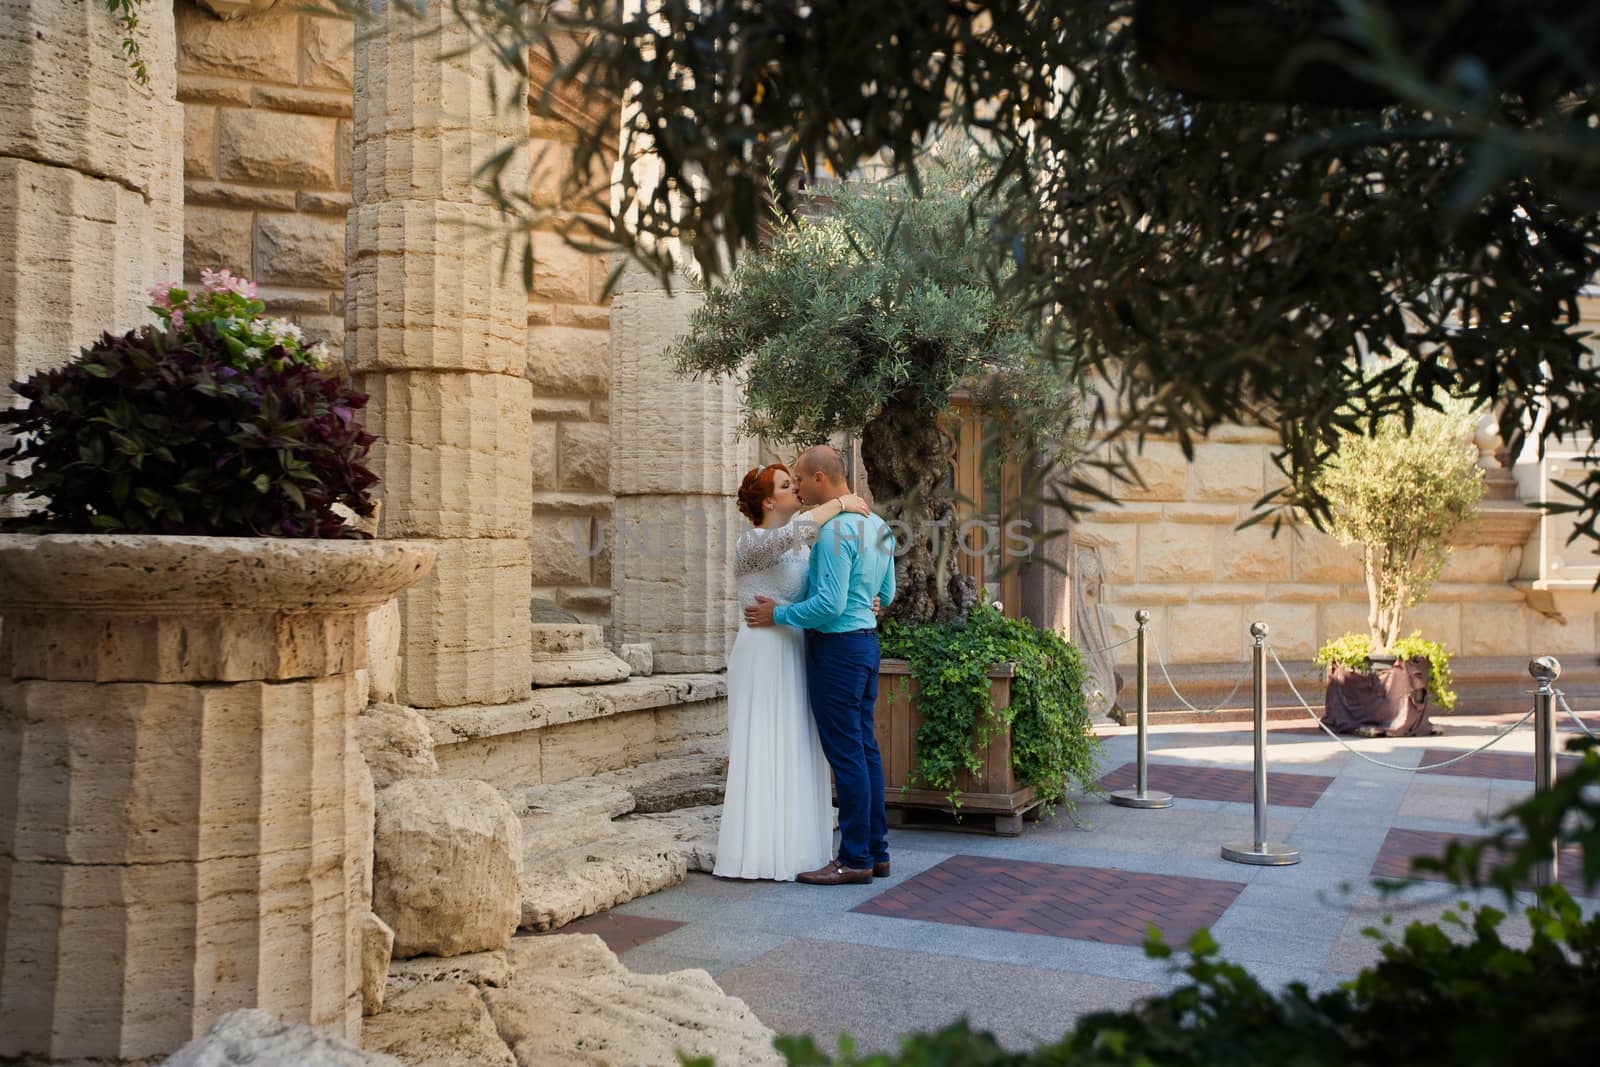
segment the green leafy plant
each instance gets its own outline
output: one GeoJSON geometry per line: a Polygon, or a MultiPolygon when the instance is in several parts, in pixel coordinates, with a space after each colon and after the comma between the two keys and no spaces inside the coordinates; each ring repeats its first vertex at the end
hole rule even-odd
{"type": "Polygon", "coordinates": [[[1406,610],[1425,597],[1449,555],[1448,534],[1475,514],[1485,488],[1471,437],[1475,419],[1469,405],[1444,399],[1441,408],[1381,418],[1370,434],[1341,433],[1336,454],[1319,477],[1318,485],[1332,505],[1332,530],[1344,544],[1360,548],[1369,605],[1369,630],[1374,650],[1394,651],[1406,610]]]}
{"type": "Polygon", "coordinates": [[[258,298],[255,283],[224,270],[201,270],[201,286],[195,290],[173,281],[152,286],[150,310],[167,331],[192,339],[206,338],[217,358],[239,370],[295,362],[320,367],[327,361],[326,347],[320,342],[306,346],[301,328],[284,318],[266,316],[266,304],[258,298]]]}
{"type": "Polygon", "coordinates": [[[712,287],[670,356],[681,375],[737,378],[743,386],[746,432],[775,441],[811,445],[842,431],[861,434],[861,454],[876,505],[901,538],[896,597],[887,615],[909,622],[959,619],[975,599],[975,587],[960,570],[955,538],[935,534],[956,524],[955,502],[945,486],[950,466],[951,441],[939,422],[956,387],[971,386],[975,406],[996,433],[991,457],[1030,455],[1044,466],[1073,457],[1080,439],[1080,391],[1045,358],[1022,303],[991,285],[1013,269],[987,229],[986,170],[969,146],[946,144],[930,155],[920,192],[903,182],[869,186],[842,185],[810,199],[811,213],[779,227],[771,243],[748,254],[726,284],[712,287]]]}
{"type": "MultiPolygon", "coordinates": [[[[1392,654],[1401,662],[1421,656],[1429,659],[1430,669],[1428,686],[1430,695],[1442,710],[1451,710],[1455,705],[1457,695],[1452,688],[1453,676],[1450,666],[1450,655],[1441,643],[1424,639],[1418,630],[1409,635],[1393,642],[1392,654]]],[[[1347,633],[1326,643],[1318,652],[1314,662],[1325,670],[1335,664],[1354,671],[1369,671],[1373,668],[1370,658],[1374,650],[1371,634],[1347,633]]]]}
{"type": "Polygon", "coordinates": [[[317,352],[301,347],[297,331],[278,321],[220,313],[261,308],[237,278],[210,277],[198,299],[176,287],[164,287],[160,326],[147,326],[117,338],[107,333],[66,367],[41,372],[12,388],[28,403],[0,413],[0,425],[17,436],[0,458],[16,466],[0,485],[0,495],[33,499],[39,510],[5,522],[5,528],[25,533],[141,533],[225,536],[362,537],[335,506],[366,517],[375,511],[369,491],[378,479],[364,462],[373,439],[355,419],[368,398],[321,365],[317,352]]]}
{"type": "Polygon", "coordinates": [[[122,33],[121,48],[138,83],[143,86],[149,84],[149,75],[136,34],[139,24],[139,13],[143,0],[105,0],[107,9],[113,16],[122,33]]]}
{"type": "Polygon", "coordinates": [[[1020,784],[1034,787],[1048,805],[1065,801],[1072,782],[1093,792],[1103,747],[1092,729],[1083,694],[1085,672],[1079,650],[1053,631],[1042,630],[1025,621],[1005,618],[994,605],[980,601],[965,620],[916,625],[888,619],[879,628],[883,656],[906,659],[917,685],[917,707],[924,720],[917,733],[915,781],[926,788],[948,791],[958,806],[957,775],[982,770],[976,754],[1001,726],[1010,726],[1013,768],[1020,784]],[[1014,664],[1010,706],[997,712],[991,703],[989,670],[1001,662],[1014,664]]]}

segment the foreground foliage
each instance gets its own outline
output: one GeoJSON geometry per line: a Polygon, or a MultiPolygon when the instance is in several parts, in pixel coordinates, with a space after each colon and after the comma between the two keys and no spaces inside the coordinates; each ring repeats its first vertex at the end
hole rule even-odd
{"type": "MultiPolygon", "coordinates": [[[[619,151],[650,156],[651,167],[624,168],[615,196],[640,253],[670,280],[672,249],[684,246],[709,274],[725,269],[729,254],[759,242],[772,174],[783,212],[807,173],[849,174],[879,158],[906,172],[940,128],[976,129],[993,150],[997,186],[1018,189],[1002,204],[993,238],[1018,264],[1009,286],[1049,328],[1047,340],[1067,379],[1107,382],[1097,429],[1173,434],[1186,448],[1210,428],[1236,422],[1276,428],[1290,485],[1265,504],[1300,504],[1321,522],[1328,510],[1314,479],[1346,431],[1362,431],[1384,416],[1432,406],[1438,387],[1495,409],[1509,451],[1528,439],[1581,438],[1600,428],[1600,364],[1586,357],[1576,296],[1600,268],[1600,157],[1595,153],[1600,19],[1576,2],[1428,4],[1350,0],[1236,0],[1222,5],[1124,0],[1004,3],[688,0],[633,5],[614,0],[460,0],[461,19],[491,45],[541,109],[557,98],[587,97],[597,117],[575,144],[574,187],[619,149],[616,114],[604,101],[627,100],[619,151]],[[1171,71],[1234,69],[1243,49],[1261,63],[1252,84],[1211,93],[1177,91],[1171,71]],[[1149,63],[1150,44],[1172,20],[1191,20],[1212,35],[1174,32],[1171,63],[1149,63]],[[1404,354],[1396,372],[1366,379],[1353,356],[1396,349],[1404,354]],[[1371,93],[1318,94],[1331,71],[1352,71],[1371,93]]],[[[506,157],[483,174],[530,231],[558,220],[541,215],[506,157]]],[[[1580,529],[1592,535],[1600,497],[1600,468],[1586,475],[1580,529]]],[[[1070,506],[1094,496],[1095,478],[1082,478],[1070,506]]]]}
{"type": "Polygon", "coordinates": [[[1079,650],[1052,630],[1041,630],[1026,621],[1006,618],[992,603],[980,602],[966,620],[913,626],[886,619],[879,632],[883,656],[907,659],[917,686],[917,706],[924,720],[916,735],[916,785],[949,792],[958,806],[957,775],[982,770],[976,754],[1002,725],[1010,727],[1013,768],[1020,784],[1034,787],[1047,805],[1062,802],[1073,785],[1092,791],[1099,775],[1102,747],[1089,719],[1084,693],[1086,675],[1079,650]],[[988,674],[992,665],[1014,663],[1010,707],[996,713],[992,707],[988,674]]]}

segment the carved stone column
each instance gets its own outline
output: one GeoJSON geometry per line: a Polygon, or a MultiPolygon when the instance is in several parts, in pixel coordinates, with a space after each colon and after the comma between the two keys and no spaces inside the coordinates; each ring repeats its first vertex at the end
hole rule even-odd
{"type": "Polygon", "coordinates": [[[623,276],[613,296],[611,311],[611,425],[622,429],[612,434],[611,485],[615,497],[612,545],[613,637],[616,644],[651,641],[656,672],[720,671],[739,623],[730,555],[744,520],[738,513],[733,498],[744,472],[756,463],[757,442],[737,434],[740,407],[737,384],[683,380],[674,374],[662,355],[672,339],[683,331],[701,297],[682,288],[669,295],[641,270],[632,269],[623,276]]]}
{"type": "Polygon", "coordinates": [[[420,19],[389,11],[385,22],[356,36],[352,206],[347,229],[347,360],[372,398],[366,427],[379,438],[372,465],[382,480],[381,536],[431,539],[439,550],[433,575],[403,596],[399,702],[420,708],[525,700],[530,687],[529,622],[531,492],[531,386],[523,375],[527,357],[527,302],[517,270],[501,271],[503,219],[476,185],[476,169],[505,149],[515,150],[506,181],[515,189],[528,182],[527,112],[490,99],[494,55],[472,40],[444,4],[427,4],[420,19]]]}
{"type": "Polygon", "coordinates": [[[426,572],[433,554],[427,545],[382,542],[146,536],[0,536],[0,925],[0,1060],[142,1061],[174,1051],[228,1011],[252,1007],[356,1041],[361,1017],[360,927],[370,908],[364,880],[372,817],[361,796],[364,767],[355,739],[368,613],[426,572]]]}

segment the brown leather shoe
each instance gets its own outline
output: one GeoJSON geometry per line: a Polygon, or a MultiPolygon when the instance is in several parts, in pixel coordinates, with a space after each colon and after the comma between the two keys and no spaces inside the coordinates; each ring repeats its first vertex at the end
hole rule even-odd
{"type": "Polygon", "coordinates": [[[873,878],[885,878],[890,876],[891,870],[891,865],[890,861],[878,861],[873,864],[872,871],[873,878]]]}
{"type": "Polygon", "coordinates": [[[833,861],[818,870],[802,873],[797,876],[797,881],[807,884],[818,885],[870,884],[873,876],[872,868],[857,869],[846,868],[833,861]]]}

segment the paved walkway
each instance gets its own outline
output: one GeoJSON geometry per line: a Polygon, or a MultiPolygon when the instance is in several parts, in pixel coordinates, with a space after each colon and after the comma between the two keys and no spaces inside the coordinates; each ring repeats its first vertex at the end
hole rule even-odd
{"type": "MultiPolygon", "coordinates": [[[[900,1033],[940,1026],[963,1014],[1016,1049],[1055,1039],[1080,1013],[1121,1007],[1176,982],[1167,963],[1145,959],[1140,944],[1146,920],[1156,919],[1176,940],[1198,925],[1210,925],[1227,958],[1243,962],[1264,982],[1331,987],[1378,957],[1377,945],[1360,932],[1392,913],[1398,927],[1411,917],[1436,918],[1441,906],[1472,897],[1442,884],[1421,883],[1386,905],[1371,888],[1372,874],[1403,870],[1407,855],[1480,830],[1479,816],[1501,809],[1530,791],[1533,736],[1525,726],[1494,747],[1495,758],[1473,757],[1443,773],[1398,772],[1360,761],[1308,724],[1283,723],[1270,733],[1269,837],[1302,848],[1300,865],[1262,869],[1222,861],[1219,846],[1251,837],[1250,734],[1238,726],[1173,726],[1152,731],[1150,785],[1180,795],[1173,809],[1140,812],[1095,800],[1079,803],[1080,827],[1063,816],[1033,824],[1018,838],[902,829],[891,834],[894,875],[870,885],[832,888],[724,881],[704,875],[568,928],[602,933],[634,970],[657,972],[703,967],[777,1030],[810,1032],[823,1042],[847,1031],[862,1049],[893,1048],[900,1033]]],[[[1509,722],[1506,718],[1436,719],[1446,734],[1432,739],[1354,741],[1363,753],[1411,767],[1475,747],[1509,722]]],[[[1106,728],[1107,771],[1114,777],[1135,758],[1132,731],[1106,728]]]]}

